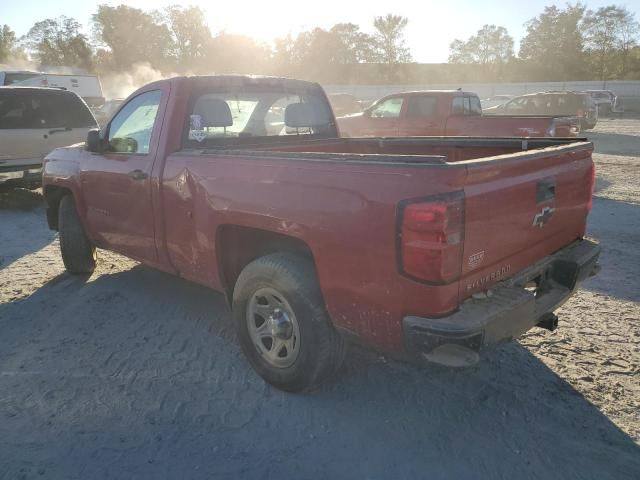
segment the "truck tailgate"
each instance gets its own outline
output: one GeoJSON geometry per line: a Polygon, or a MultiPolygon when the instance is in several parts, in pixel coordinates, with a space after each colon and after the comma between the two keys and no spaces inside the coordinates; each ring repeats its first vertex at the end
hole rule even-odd
{"type": "Polygon", "coordinates": [[[558,147],[551,147],[534,151],[465,162],[468,168],[465,186],[465,231],[460,288],[461,300],[477,292],[485,290],[498,281],[514,274],[584,235],[587,215],[590,208],[593,178],[592,144],[587,141],[558,147]]]}

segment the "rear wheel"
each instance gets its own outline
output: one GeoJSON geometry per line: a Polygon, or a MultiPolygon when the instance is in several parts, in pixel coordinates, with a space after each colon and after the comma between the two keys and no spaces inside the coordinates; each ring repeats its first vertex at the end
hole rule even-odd
{"type": "Polygon", "coordinates": [[[345,356],[345,341],[332,326],[324,305],[312,262],[304,258],[288,254],[272,254],[258,259],[247,265],[240,275],[234,290],[233,313],[240,344],[250,364],[264,380],[280,389],[291,392],[298,392],[313,389],[333,375],[339,368],[345,356]]]}
{"type": "Polygon", "coordinates": [[[96,262],[96,253],[95,248],[87,237],[79,217],[76,207],[74,199],[72,195],[65,195],[60,201],[58,213],[59,240],[62,258],[66,269],[69,273],[78,274],[85,274],[94,272],[96,262]]]}

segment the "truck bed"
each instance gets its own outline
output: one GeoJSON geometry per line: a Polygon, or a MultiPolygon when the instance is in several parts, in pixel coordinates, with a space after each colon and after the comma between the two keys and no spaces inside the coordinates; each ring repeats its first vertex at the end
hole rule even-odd
{"type": "Polygon", "coordinates": [[[408,312],[434,318],[451,313],[465,299],[518,272],[584,236],[591,191],[592,144],[581,139],[413,138],[336,139],[288,141],[278,140],[258,143],[230,142],[224,147],[178,151],[167,158],[161,178],[166,241],[169,257],[183,276],[219,289],[221,279],[215,276],[215,245],[206,240],[205,232],[219,231],[229,225],[268,230],[305,240],[313,253],[328,309],[337,324],[389,349],[397,348],[402,339],[393,333],[399,331],[393,322],[408,312]],[[464,192],[465,226],[460,277],[455,281],[434,286],[398,272],[398,208],[403,201],[453,193],[464,192]],[[543,228],[532,227],[532,222],[546,207],[553,208],[553,219],[543,228]]]}

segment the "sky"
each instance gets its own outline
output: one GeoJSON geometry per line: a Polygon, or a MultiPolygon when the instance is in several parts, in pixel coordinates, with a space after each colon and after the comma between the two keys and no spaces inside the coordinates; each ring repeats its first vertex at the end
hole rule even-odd
{"type": "MultiPolygon", "coordinates": [[[[457,0],[440,1],[420,0],[370,0],[359,2],[344,0],[331,0],[288,2],[270,2],[263,0],[204,2],[169,0],[99,1],[92,3],[85,0],[64,0],[60,2],[49,0],[21,0],[17,1],[1,0],[0,5],[0,25],[7,24],[20,36],[26,34],[31,26],[38,21],[63,15],[74,18],[83,24],[86,34],[90,33],[90,19],[99,4],[117,5],[122,3],[146,10],[159,9],[172,4],[201,6],[206,11],[206,21],[213,33],[223,31],[248,35],[267,43],[273,39],[316,27],[329,28],[336,23],[351,22],[360,25],[362,31],[373,33],[373,17],[390,13],[409,17],[405,38],[415,61],[423,63],[447,62],[449,43],[455,39],[467,39],[485,24],[493,24],[506,27],[516,42],[516,53],[519,40],[525,35],[526,29],[523,24],[543,11],[544,6],[555,4],[564,6],[565,2],[522,0],[501,1],[457,0]]],[[[594,9],[611,4],[626,6],[640,21],[640,0],[585,0],[584,4],[589,8],[594,9]]]]}

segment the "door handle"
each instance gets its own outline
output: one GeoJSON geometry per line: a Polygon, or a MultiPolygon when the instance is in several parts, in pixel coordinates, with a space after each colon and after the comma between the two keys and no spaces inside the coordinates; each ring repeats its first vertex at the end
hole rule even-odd
{"type": "Polygon", "coordinates": [[[68,132],[72,131],[72,128],[70,127],[66,127],[64,128],[58,128],[49,130],[49,135],[62,132],[68,132]]]}
{"type": "Polygon", "coordinates": [[[139,169],[137,169],[132,171],[127,174],[131,179],[136,180],[143,180],[147,178],[149,174],[139,169]]]}

